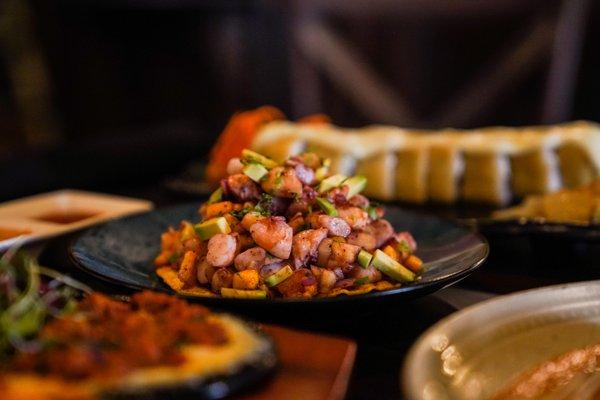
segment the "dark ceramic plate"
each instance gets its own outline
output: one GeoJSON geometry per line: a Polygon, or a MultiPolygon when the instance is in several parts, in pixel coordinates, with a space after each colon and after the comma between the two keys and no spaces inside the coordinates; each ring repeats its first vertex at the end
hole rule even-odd
{"type": "MultiPolygon", "coordinates": [[[[397,230],[408,230],[414,234],[419,246],[418,254],[424,261],[424,272],[418,281],[393,289],[353,296],[342,296],[330,298],[297,299],[239,299],[215,297],[211,298],[194,298],[206,304],[228,309],[249,307],[255,310],[262,308],[319,307],[355,303],[368,303],[375,298],[388,299],[402,299],[421,296],[457,282],[478,267],[488,255],[488,243],[478,234],[456,224],[436,217],[388,206],[386,217],[397,230]]],[[[172,292],[158,277],[154,272],[153,260],[159,250],[161,233],[171,226],[178,226],[181,220],[198,221],[197,204],[189,204],[157,210],[145,214],[128,217],[110,222],[85,232],[75,241],[70,250],[72,260],[86,271],[98,277],[135,289],[151,289],[172,292]]]]}

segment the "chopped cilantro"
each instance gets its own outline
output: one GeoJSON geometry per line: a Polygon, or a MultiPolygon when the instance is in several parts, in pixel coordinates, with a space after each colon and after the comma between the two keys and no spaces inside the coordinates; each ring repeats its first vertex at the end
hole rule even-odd
{"type": "Polygon", "coordinates": [[[354,286],[359,286],[369,282],[369,277],[363,277],[361,278],[355,279],[354,284],[354,286]]]}
{"type": "Polygon", "coordinates": [[[176,252],[177,253],[174,253],[167,259],[168,263],[172,264],[177,262],[181,256],[181,254],[176,252]]]}
{"type": "Polygon", "coordinates": [[[239,220],[243,219],[244,216],[249,212],[253,210],[252,208],[248,207],[238,210],[234,210],[229,213],[234,217],[239,220]]]}

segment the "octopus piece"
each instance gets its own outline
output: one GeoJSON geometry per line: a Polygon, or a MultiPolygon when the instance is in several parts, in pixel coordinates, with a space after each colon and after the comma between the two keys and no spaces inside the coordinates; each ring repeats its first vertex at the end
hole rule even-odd
{"type": "Polygon", "coordinates": [[[327,229],[323,228],[311,229],[300,232],[293,237],[292,246],[292,254],[294,267],[298,268],[307,264],[307,262],[316,258],[318,246],[327,236],[327,229]]]}
{"type": "Polygon", "coordinates": [[[293,234],[293,230],[285,221],[285,217],[270,217],[259,220],[250,227],[250,232],[255,242],[261,247],[276,257],[283,259],[288,259],[291,253],[293,234]]]}
{"type": "Polygon", "coordinates": [[[317,192],[313,188],[309,186],[304,186],[301,196],[295,199],[288,207],[287,212],[288,217],[293,216],[298,213],[306,214],[314,204],[317,196],[317,192]]]}
{"type": "Polygon", "coordinates": [[[377,246],[377,241],[375,237],[371,234],[361,231],[353,231],[347,238],[347,243],[354,245],[359,246],[367,251],[371,252],[375,250],[377,246]]]}
{"type": "Polygon", "coordinates": [[[369,222],[369,217],[367,212],[360,208],[353,206],[342,206],[337,208],[338,213],[340,218],[344,219],[349,225],[353,229],[363,229],[369,222]]]}
{"type": "Polygon", "coordinates": [[[291,276],[276,286],[276,288],[285,298],[310,298],[317,294],[318,288],[318,284],[316,279],[310,270],[305,268],[301,268],[293,272],[291,276]]]}
{"type": "Polygon", "coordinates": [[[315,181],[315,175],[314,171],[310,168],[301,163],[300,163],[295,166],[294,165],[294,170],[297,177],[304,185],[310,185],[314,183],[315,181]]]}
{"type": "Polygon", "coordinates": [[[233,280],[233,272],[232,272],[225,268],[220,268],[215,271],[212,277],[211,282],[211,286],[212,290],[218,293],[224,287],[231,287],[233,280]]]}
{"type": "Polygon", "coordinates": [[[259,247],[253,247],[239,254],[235,257],[234,262],[235,268],[239,271],[250,269],[260,269],[265,263],[266,252],[263,248],[259,247]]]}
{"type": "Polygon", "coordinates": [[[309,221],[310,225],[314,228],[327,228],[329,236],[336,236],[347,237],[351,233],[351,229],[347,222],[343,219],[338,217],[332,217],[327,215],[314,213],[309,216],[309,221]]]}
{"type": "Polygon", "coordinates": [[[231,195],[238,200],[243,202],[260,199],[260,188],[254,181],[244,174],[235,174],[228,177],[222,181],[222,186],[224,191],[227,195],[231,195]]]}
{"type": "Polygon", "coordinates": [[[339,187],[334,188],[327,192],[326,197],[329,201],[337,206],[346,204],[348,200],[347,198],[349,187],[344,185],[339,187]]]}
{"type": "Polygon", "coordinates": [[[215,272],[216,268],[211,265],[204,259],[198,264],[197,269],[197,279],[199,283],[205,285],[210,283],[215,272]]]}
{"type": "Polygon", "coordinates": [[[232,264],[236,255],[237,245],[237,241],[233,235],[219,233],[210,238],[208,242],[208,251],[206,257],[206,261],[211,265],[217,267],[224,267],[232,264]]]}
{"type": "Polygon", "coordinates": [[[293,168],[276,167],[271,169],[264,179],[261,184],[262,188],[268,193],[274,196],[289,198],[300,196],[302,193],[302,183],[298,178],[293,168]]]}
{"type": "Polygon", "coordinates": [[[365,209],[370,205],[370,201],[364,196],[360,194],[355,195],[348,200],[349,205],[365,209]]]}
{"type": "Polygon", "coordinates": [[[375,248],[379,248],[386,242],[393,237],[394,233],[394,229],[388,221],[383,219],[379,219],[372,222],[364,228],[364,232],[371,234],[375,238],[376,242],[375,248]]]}

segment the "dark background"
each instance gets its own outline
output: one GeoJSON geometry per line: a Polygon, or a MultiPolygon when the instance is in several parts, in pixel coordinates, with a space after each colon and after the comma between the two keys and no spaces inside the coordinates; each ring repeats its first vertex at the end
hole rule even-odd
{"type": "Polygon", "coordinates": [[[509,125],[551,123],[574,119],[600,120],[600,41],[600,2],[589,0],[402,1],[379,0],[366,3],[358,1],[267,1],[119,0],[103,1],[64,0],[5,0],[0,3],[0,145],[0,201],[65,186],[109,191],[152,184],[181,170],[189,161],[203,157],[233,112],[266,104],[276,105],[292,119],[314,112],[327,112],[338,125],[356,126],[379,122],[418,127],[509,125]],[[301,36],[298,26],[324,27],[351,51],[344,53],[363,67],[410,110],[408,114],[380,107],[378,94],[370,105],[361,101],[370,84],[356,74],[340,79],[350,70],[320,36],[301,36]],[[463,103],[456,112],[443,112],[463,103]],[[528,46],[528,34],[537,27],[528,46]]]}

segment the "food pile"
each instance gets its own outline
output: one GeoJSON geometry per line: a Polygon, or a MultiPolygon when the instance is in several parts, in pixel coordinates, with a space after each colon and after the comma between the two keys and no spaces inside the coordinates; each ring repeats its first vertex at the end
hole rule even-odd
{"type": "Polygon", "coordinates": [[[236,318],[225,314],[215,314],[206,308],[169,295],[146,291],[134,294],[129,303],[113,299],[101,293],[93,292],[86,286],[56,271],[40,266],[33,258],[20,253],[13,257],[10,251],[0,259],[0,397],[4,400],[37,399],[62,399],[93,400],[115,396],[119,398],[173,398],[175,393],[187,398],[181,391],[211,379],[236,374],[246,366],[263,365],[267,368],[275,364],[272,345],[266,337],[236,318]]]}
{"type": "Polygon", "coordinates": [[[252,298],[305,298],[364,293],[374,290],[385,290],[416,279],[422,268],[422,261],[414,254],[418,245],[409,232],[397,232],[384,217],[384,209],[360,194],[368,182],[364,176],[329,175],[330,161],[311,153],[304,153],[290,158],[281,164],[253,151],[244,149],[240,158],[232,158],[227,165],[228,176],[220,181],[220,186],[200,209],[201,222],[183,221],[178,229],[171,228],[161,236],[161,253],[155,259],[158,275],[172,288],[181,293],[204,296],[221,295],[225,297],[252,298]]]}

